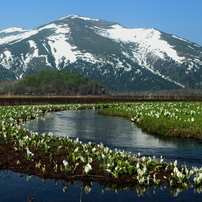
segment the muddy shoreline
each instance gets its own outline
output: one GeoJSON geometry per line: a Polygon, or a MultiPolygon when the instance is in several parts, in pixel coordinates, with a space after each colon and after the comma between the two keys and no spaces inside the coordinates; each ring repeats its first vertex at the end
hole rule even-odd
{"type": "MultiPolygon", "coordinates": [[[[44,179],[48,179],[63,180],[66,182],[70,182],[81,181],[88,184],[92,182],[97,182],[103,185],[108,186],[112,186],[116,184],[116,186],[121,187],[129,186],[136,187],[138,184],[135,174],[121,175],[117,178],[115,178],[110,174],[99,168],[100,161],[98,159],[92,163],[93,170],[90,174],[83,174],[84,165],[80,164],[73,173],[68,172],[60,169],[63,165],[62,161],[70,154],[64,152],[57,155],[54,155],[51,163],[50,160],[50,153],[45,153],[33,148],[32,150],[35,154],[34,159],[30,160],[25,159],[26,154],[26,150],[19,150],[12,145],[14,144],[8,143],[4,143],[1,140],[0,145],[0,170],[10,170],[17,173],[26,174],[30,176],[34,175],[44,179]],[[54,167],[53,162],[57,162],[58,166],[57,170],[54,169],[54,167]],[[39,163],[40,161],[40,166],[35,166],[39,163]]],[[[151,167],[150,175],[156,174],[157,179],[161,181],[159,184],[163,184],[167,182],[165,179],[165,175],[168,179],[171,175],[172,169],[165,171],[166,163],[162,168],[157,171],[159,172],[154,172],[151,167]]],[[[70,158],[68,163],[71,165],[75,164],[75,162],[72,162],[70,158]]],[[[150,178],[150,186],[154,184],[152,178],[150,178]]]]}

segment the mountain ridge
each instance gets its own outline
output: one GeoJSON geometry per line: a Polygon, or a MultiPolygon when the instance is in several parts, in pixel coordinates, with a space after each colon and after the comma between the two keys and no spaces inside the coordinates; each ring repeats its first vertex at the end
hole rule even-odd
{"type": "Polygon", "coordinates": [[[113,92],[130,92],[149,90],[164,90],[186,88],[200,89],[202,86],[202,47],[185,39],[179,37],[172,34],[168,34],[153,28],[140,28],[128,29],[118,23],[105,21],[76,15],[70,15],[31,30],[27,30],[20,28],[6,30],[11,35],[5,35],[6,31],[0,31],[0,71],[6,71],[14,75],[18,79],[30,73],[35,73],[40,65],[43,70],[47,66],[53,70],[70,71],[82,74],[84,76],[95,79],[100,82],[113,92]]]}

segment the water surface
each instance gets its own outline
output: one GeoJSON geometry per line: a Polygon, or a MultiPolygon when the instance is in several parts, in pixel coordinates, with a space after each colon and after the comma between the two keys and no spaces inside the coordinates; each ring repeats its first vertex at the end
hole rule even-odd
{"type": "Polygon", "coordinates": [[[71,138],[78,138],[84,142],[88,142],[90,141],[98,143],[102,142],[105,145],[111,148],[116,148],[127,151],[130,151],[136,154],[140,152],[143,155],[148,156],[165,157],[168,162],[172,162],[177,159],[180,164],[184,164],[185,161],[188,166],[195,166],[202,167],[202,158],[201,154],[202,148],[202,142],[189,140],[176,139],[161,137],[153,135],[150,135],[144,132],[134,124],[127,119],[122,118],[118,117],[114,117],[99,115],[98,112],[99,110],[88,109],[86,110],[70,110],[66,111],[54,112],[54,116],[48,118],[44,120],[32,121],[24,126],[28,128],[33,131],[38,131],[39,133],[50,132],[57,136],[68,136],[71,138]]]}
{"type": "MultiPolygon", "coordinates": [[[[80,141],[87,142],[91,141],[98,143],[102,142],[111,148],[116,148],[127,151],[130,151],[134,154],[140,153],[147,156],[147,155],[159,157],[164,156],[167,162],[172,162],[177,159],[180,165],[186,163],[189,167],[193,166],[202,167],[202,155],[201,157],[202,146],[201,142],[195,141],[165,138],[158,137],[142,132],[142,130],[125,118],[103,116],[98,114],[98,110],[71,110],[51,113],[54,115],[44,119],[30,122],[24,126],[34,131],[45,132],[52,132],[57,136],[63,136],[67,135],[71,138],[75,138],[79,137],[80,141]]],[[[166,202],[171,201],[202,201],[202,195],[192,188],[183,191],[176,197],[174,197],[173,191],[166,188],[166,185],[161,188],[154,189],[154,187],[150,187],[144,194],[144,196],[140,196],[136,189],[132,191],[127,190],[117,191],[106,189],[97,183],[92,183],[92,189],[87,195],[82,187],[80,182],[70,184],[66,184],[62,181],[54,182],[56,181],[48,179],[44,183],[43,179],[33,176],[28,176],[25,174],[19,174],[8,171],[0,171],[0,184],[1,188],[0,193],[0,201],[8,202],[19,201],[26,201],[27,197],[32,197],[37,201],[57,202],[62,201],[84,201],[88,202],[95,201],[99,202],[104,201],[145,201],[162,201],[166,202]]]]}

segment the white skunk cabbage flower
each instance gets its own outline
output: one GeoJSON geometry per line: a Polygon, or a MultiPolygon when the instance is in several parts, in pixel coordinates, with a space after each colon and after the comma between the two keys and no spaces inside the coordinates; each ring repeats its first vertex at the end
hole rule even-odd
{"type": "Polygon", "coordinates": [[[92,169],[92,167],[89,163],[85,166],[84,171],[87,175],[92,169]]]}
{"type": "Polygon", "coordinates": [[[66,168],[68,166],[68,162],[65,160],[63,160],[63,164],[66,168]]]}

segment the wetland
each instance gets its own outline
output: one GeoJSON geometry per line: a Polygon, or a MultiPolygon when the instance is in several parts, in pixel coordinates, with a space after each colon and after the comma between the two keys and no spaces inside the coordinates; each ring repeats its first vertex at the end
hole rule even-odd
{"type": "MultiPolygon", "coordinates": [[[[39,176],[44,183],[44,179],[48,185],[51,180],[61,181],[62,191],[68,183],[68,187],[72,187],[77,191],[73,194],[81,196],[81,193],[86,192],[97,196],[96,200],[103,201],[103,197],[99,194],[103,190],[112,190],[113,194],[106,194],[113,196],[115,191],[119,193],[120,200],[124,201],[124,197],[133,195],[137,192],[136,197],[142,196],[152,192],[158,187],[158,191],[164,189],[164,193],[172,193],[168,200],[177,195],[183,197],[191,191],[193,196],[196,192],[200,193],[200,183],[194,186],[193,179],[190,184],[183,177],[183,186],[170,185],[170,181],[165,180],[165,177],[169,178],[173,172],[174,164],[179,166],[179,172],[184,175],[182,169],[190,168],[194,166],[200,167],[201,163],[200,153],[201,149],[200,141],[159,137],[142,132],[142,130],[125,118],[104,116],[98,114],[98,110],[91,106],[93,109],[81,109],[73,108],[73,110],[61,111],[54,112],[44,119],[36,118],[36,121],[27,122],[25,126],[28,130],[18,128],[23,133],[21,140],[26,140],[25,146],[20,140],[18,144],[15,139],[15,146],[11,145],[7,142],[1,141],[1,148],[7,148],[7,162],[3,162],[2,154],[6,153],[1,149],[1,171],[11,170],[15,171],[12,176],[16,175],[15,173],[25,173],[21,176],[33,176],[27,181],[34,181],[39,176]],[[148,180],[148,175],[143,174],[141,179],[137,179],[138,167],[142,172],[145,166],[136,164],[139,162],[147,164],[147,172],[151,176],[148,180]],[[108,161],[108,155],[111,156],[116,156],[117,164],[108,161]],[[125,171],[120,169],[118,176],[112,168],[125,167],[125,171]],[[59,153],[58,151],[58,143],[56,144],[53,134],[57,137],[56,140],[62,142],[59,153]],[[159,181],[158,183],[154,181],[154,173],[159,181]],[[96,158],[92,155],[93,151],[96,153],[96,158]],[[130,162],[128,165],[121,163],[130,162]],[[22,172],[22,167],[27,169],[22,172]],[[122,194],[125,193],[122,199],[120,199],[122,194]],[[23,158],[16,159],[16,156],[23,158]],[[28,131],[33,131],[30,135],[28,131]],[[43,141],[47,144],[42,145],[43,141]],[[3,146],[2,142],[7,144],[3,146]],[[67,154],[67,146],[69,150],[67,154]],[[87,154],[91,150],[91,154],[87,154]],[[29,139],[30,136],[34,139],[29,139]],[[39,136],[37,134],[44,134],[39,136]],[[185,162],[187,167],[184,166],[185,162]],[[36,151],[34,147],[37,147],[36,151]],[[82,152],[77,151],[82,150],[82,152]]],[[[28,191],[26,196],[32,196],[37,202],[37,196],[28,191]]],[[[161,197],[155,196],[156,200],[162,200],[162,193],[161,197]]],[[[58,201],[65,201],[62,196],[58,201]]],[[[18,135],[16,134],[11,138],[13,139],[18,135]]],[[[2,134],[5,141],[5,133],[2,134]]],[[[46,199],[42,199],[38,201],[46,201],[46,199]]],[[[30,121],[34,118],[30,116],[30,121]]],[[[39,109],[44,111],[43,107],[39,109]]]]}

